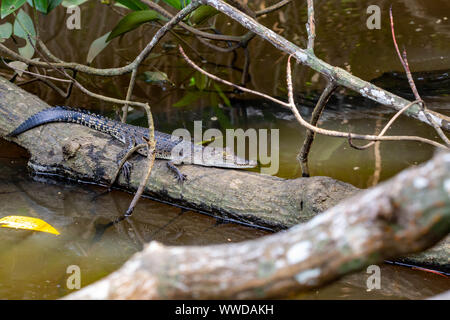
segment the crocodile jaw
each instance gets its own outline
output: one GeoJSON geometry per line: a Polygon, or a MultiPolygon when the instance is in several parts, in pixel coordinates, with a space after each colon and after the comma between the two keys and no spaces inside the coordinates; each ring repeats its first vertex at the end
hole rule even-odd
{"type": "Polygon", "coordinates": [[[253,160],[246,160],[237,156],[228,149],[194,146],[191,150],[190,154],[186,154],[180,162],[212,167],[244,169],[247,168],[253,168],[257,166],[257,161],[253,160]]]}

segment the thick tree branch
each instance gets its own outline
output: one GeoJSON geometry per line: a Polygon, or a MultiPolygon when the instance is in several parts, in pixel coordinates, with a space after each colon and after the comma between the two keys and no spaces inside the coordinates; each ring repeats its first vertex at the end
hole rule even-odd
{"type": "Polygon", "coordinates": [[[422,166],[406,170],[390,180],[344,201],[307,223],[296,226],[287,231],[255,240],[232,244],[205,246],[169,247],[153,241],[141,252],[134,255],[122,268],[100,281],[66,297],[68,299],[215,299],[222,298],[245,299],[282,297],[287,294],[311,289],[322,285],[345,274],[358,270],[368,265],[380,262],[387,258],[423,249],[433,244],[450,231],[450,153],[446,152],[438,155],[432,160],[422,166]]]}

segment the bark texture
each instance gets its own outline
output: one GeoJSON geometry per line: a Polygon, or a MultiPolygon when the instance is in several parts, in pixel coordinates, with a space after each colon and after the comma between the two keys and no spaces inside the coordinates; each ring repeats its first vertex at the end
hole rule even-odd
{"type": "MultiPolygon", "coordinates": [[[[358,189],[348,184],[326,177],[303,178],[288,180],[246,171],[203,167],[199,166],[184,165],[179,168],[189,177],[182,185],[176,182],[174,175],[166,169],[166,161],[156,161],[144,193],[158,200],[165,201],[221,217],[233,219],[253,225],[264,226],[274,230],[279,230],[306,221],[355,193],[358,189]]],[[[79,125],[63,123],[51,123],[28,131],[11,140],[29,151],[31,157],[28,165],[35,173],[60,176],[80,181],[91,181],[102,184],[108,184],[117,166],[115,162],[116,156],[123,148],[122,144],[107,135],[79,125]]],[[[0,137],[4,136],[33,114],[50,106],[44,102],[0,77],[0,137]]],[[[132,191],[136,190],[146,169],[146,159],[136,155],[132,160],[133,168],[129,184],[121,175],[116,186],[132,191]]]]}
{"type": "Polygon", "coordinates": [[[211,299],[226,298],[241,299],[270,298],[283,296],[322,285],[343,275],[389,258],[424,249],[445,236],[450,230],[450,152],[437,155],[434,159],[419,167],[406,170],[390,180],[344,201],[308,222],[294,227],[289,230],[255,240],[238,243],[211,246],[169,247],[153,241],[141,252],[134,255],[122,268],[100,281],[68,296],[67,299],[211,299]]]}

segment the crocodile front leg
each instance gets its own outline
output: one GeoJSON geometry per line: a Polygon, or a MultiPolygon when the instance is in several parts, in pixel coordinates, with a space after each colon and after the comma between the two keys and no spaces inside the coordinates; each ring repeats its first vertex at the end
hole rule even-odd
{"type": "Polygon", "coordinates": [[[187,179],[187,176],[184,174],[178,169],[173,161],[168,161],[167,163],[167,167],[175,174],[178,181],[182,183],[187,179]]]}

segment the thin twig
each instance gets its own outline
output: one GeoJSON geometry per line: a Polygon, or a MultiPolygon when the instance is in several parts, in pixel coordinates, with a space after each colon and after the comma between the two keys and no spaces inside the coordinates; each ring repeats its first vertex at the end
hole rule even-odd
{"type": "Polygon", "coordinates": [[[433,118],[426,109],[425,103],[422,99],[419,94],[410,70],[408,61],[407,56],[406,49],[403,50],[403,54],[401,54],[397,43],[396,38],[394,26],[394,22],[392,10],[392,5],[389,12],[390,14],[390,20],[391,30],[394,46],[400,61],[404,69],[411,89],[414,95],[416,100],[421,108],[421,111],[425,116],[428,121],[448,147],[450,147],[450,141],[442,130],[440,126],[435,122],[433,118]]]}
{"type": "Polygon", "coordinates": [[[256,12],[256,17],[258,17],[272,12],[277,10],[290,3],[293,0],[283,0],[271,6],[261,10],[257,11],[256,12]]]}
{"type": "MultiPolygon", "coordinates": [[[[328,82],[326,87],[322,93],[313,111],[310,122],[312,126],[313,124],[315,127],[329,99],[337,87],[335,81],[332,80],[328,82]]],[[[310,176],[308,164],[308,157],[315,135],[314,131],[310,130],[307,130],[305,139],[297,158],[299,160],[302,171],[302,177],[308,177],[310,176]]]]}
{"type": "MultiPolygon", "coordinates": [[[[396,113],[384,127],[380,133],[379,132],[378,136],[383,136],[386,132],[392,125],[397,118],[405,111],[413,105],[421,101],[413,101],[407,105],[397,112],[396,113]]],[[[353,148],[357,149],[358,150],[362,150],[366,149],[370,147],[376,143],[376,141],[369,142],[368,144],[362,146],[358,146],[354,144],[353,143],[350,137],[349,139],[349,145],[353,148]]]]}
{"type": "Polygon", "coordinates": [[[149,132],[148,148],[147,159],[148,159],[147,164],[147,169],[146,173],[142,179],[140,184],[125,214],[125,217],[131,216],[132,212],[133,212],[136,205],[142,194],[150,176],[154,163],[156,155],[155,151],[156,145],[153,117],[151,111],[150,107],[147,103],[145,108],[148,120],[149,132]]]}
{"type": "Polygon", "coordinates": [[[308,22],[306,23],[306,27],[308,36],[308,40],[307,49],[308,50],[312,53],[314,52],[314,43],[316,35],[315,28],[314,7],[314,0],[307,0],[307,4],[308,10],[307,8],[308,18],[308,22]]]}

